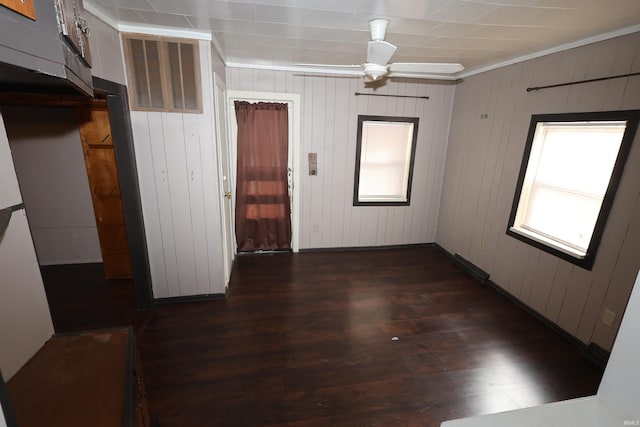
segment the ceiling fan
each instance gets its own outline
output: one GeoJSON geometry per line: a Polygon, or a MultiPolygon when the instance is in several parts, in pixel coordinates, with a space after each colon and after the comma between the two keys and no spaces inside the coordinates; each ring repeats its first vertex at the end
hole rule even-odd
{"type": "Polygon", "coordinates": [[[346,75],[363,74],[368,81],[377,81],[384,77],[424,78],[435,79],[455,79],[454,74],[465,69],[460,63],[388,63],[398,47],[384,40],[389,21],[384,19],[376,19],[369,22],[370,31],[372,40],[368,42],[367,53],[367,61],[360,65],[338,65],[316,64],[297,64],[303,67],[314,67],[331,69],[331,74],[346,75]]]}

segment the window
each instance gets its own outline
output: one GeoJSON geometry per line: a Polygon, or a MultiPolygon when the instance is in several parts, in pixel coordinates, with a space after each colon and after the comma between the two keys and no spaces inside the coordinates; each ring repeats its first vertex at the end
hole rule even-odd
{"type": "Polygon", "coordinates": [[[635,134],[640,110],[634,111],[536,115],[532,118],[507,232],[512,236],[587,269],[591,269],[630,146],[635,134]]]}
{"type": "Polygon", "coordinates": [[[139,35],[124,35],[126,61],[131,97],[131,106],[133,110],[186,112],[201,113],[199,62],[197,42],[192,41],[139,35]]]}
{"type": "Polygon", "coordinates": [[[359,115],[358,121],[355,178],[353,206],[410,205],[411,186],[418,128],[418,118],[374,116],[365,116],[359,115]]]}

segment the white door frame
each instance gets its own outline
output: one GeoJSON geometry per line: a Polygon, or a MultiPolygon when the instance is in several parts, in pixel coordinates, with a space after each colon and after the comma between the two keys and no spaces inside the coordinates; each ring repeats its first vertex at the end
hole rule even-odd
{"type": "Polygon", "coordinates": [[[225,292],[228,287],[230,279],[231,270],[236,253],[236,248],[233,230],[235,229],[232,200],[227,201],[225,197],[225,190],[231,191],[231,161],[229,153],[229,139],[227,121],[225,108],[226,106],[226,87],[224,83],[216,73],[213,73],[213,94],[214,114],[216,149],[218,158],[219,186],[221,205],[221,222],[223,242],[223,270],[224,274],[225,292]],[[227,170],[223,167],[226,162],[227,170]],[[221,111],[224,113],[221,120],[221,111]],[[221,92],[222,96],[218,96],[221,92]]]}
{"type": "Polygon", "coordinates": [[[237,154],[237,127],[235,113],[234,101],[263,102],[274,102],[287,103],[289,107],[289,158],[293,171],[291,219],[292,231],[292,249],[294,253],[299,251],[299,230],[300,198],[299,192],[300,182],[300,151],[301,147],[300,132],[301,128],[300,115],[300,94],[291,93],[258,92],[252,91],[227,90],[227,114],[231,163],[231,176],[233,207],[235,205],[236,168],[237,154]]]}

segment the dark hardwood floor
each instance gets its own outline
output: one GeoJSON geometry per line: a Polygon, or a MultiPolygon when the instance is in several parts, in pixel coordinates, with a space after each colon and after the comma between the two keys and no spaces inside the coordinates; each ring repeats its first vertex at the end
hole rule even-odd
{"type": "Polygon", "coordinates": [[[143,335],[138,337],[152,419],[158,427],[181,426],[438,426],[444,420],[513,409],[593,394],[597,389],[602,372],[581,358],[580,350],[490,287],[483,287],[459,270],[445,255],[432,246],[377,251],[254,255],[240,256],[235,262],[228,299],[157,306],[143,335]]]}

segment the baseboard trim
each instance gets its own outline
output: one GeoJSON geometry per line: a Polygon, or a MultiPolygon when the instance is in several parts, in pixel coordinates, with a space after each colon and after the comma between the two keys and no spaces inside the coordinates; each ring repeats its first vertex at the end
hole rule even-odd
{"type": "Polygon", "coordinates": [[[387,245],[381,246],[370,246],[348,247],[340,247],[318,248],[307,248],[298,250],[301,253],[310,253],[333,252],[348,252],[371,251],[381,250],[396,249],[410,248],[425,247],[433,247],[438,245],[435,243],[419,243],[417,244],[387,245]]]}
{"type": "Polygon", "coordinates": [[[584,356],[585,358],[604,370],[608,362],[611,353],[598,345],[594,343],[589,343],[586,347],[584,351],[584,356]]]}
{"type": "Polygon", "coordinates": [[[188,302],[208,301],[215,300],[225,299],[227,294],[221,293],[214,293],[212,294],[207,294],[187,296],[171,297],[158,298],[154,299],[155,304],[159,305],[168,304],[188,302]]]}
{"type": "Polygon", "coordinates": [[[436,243],[435,246],[442,252],[451,259],[454,264],[455,264],[481,284],[492,288],[503,296],[549,328],[566,340],[579,348],[582,352],[584,358],[599,368],[603,370],[606,366],[610,353],[593,342],[587,345],[529,306],[500,286],[491,280],[489,280],[489,274],[457,254],[452,254],[436,243]],[[483,281],[481,273],[487,274],[483,281]]]}
{"type": "Polygon", "coordinates": [[[482,283],[486,285],[489,279],[489,274],[480,268],[457,253],[453,255],[452,260],[455,264],[459,266],[464,270],[470,275],[482,283]]]}

